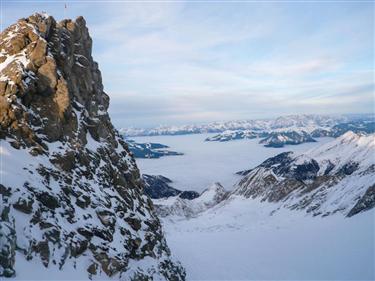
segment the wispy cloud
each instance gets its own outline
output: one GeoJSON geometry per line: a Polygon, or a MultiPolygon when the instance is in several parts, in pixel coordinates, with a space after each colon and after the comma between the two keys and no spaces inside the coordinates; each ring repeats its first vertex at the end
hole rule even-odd
{"type": "MultiPolygon", "coordinates": [[[[178,123],[212,121],[217,119],[250,118],[273,116],[288,113],[326,113],[332,110],[336,112],[368,112],[374,109],[374,3],[335,3],[331,2],[281,3],[180,2],[168,3],[158,2],[152,3],[130,2],[124,3],[69,3],[68,16],[85,15],[94,41],[94,57],[99,61],[106,90],[111,97],[111,113],[117,126],[150,126],[162,123],[178,123]]],[[[17,14],[24,17],[30,11],[42,8],[31,4],[11,4],[5,4],[9,21],[17,14]]],[[[62,11],[60,6],[52,3],[43,5],[42,9],[61,18],[62,11]]]]}

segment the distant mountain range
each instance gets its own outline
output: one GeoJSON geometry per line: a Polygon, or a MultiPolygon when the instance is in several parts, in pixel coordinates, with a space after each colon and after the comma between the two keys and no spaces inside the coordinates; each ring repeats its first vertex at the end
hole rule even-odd
{"type": "Polygon", "coordinates": [[[308,142],[315,142],[316,140],[308,133],[304,131],[285,131],[263,132],[258,132],[247,130],[242,131],[238,130],[239,131],[226,131],[217,135],[211,137],[207,137],[205,141],[215,141],[224,142],[241,139],[247,139],[262,138],[259,143],[264,145],[266,147],[282,147],[285,145],[294,145],[303,143],[308,142]]]}
{"type": "Polygon", "coordinates": [[[282,147],[285,145],[294,145],[309,142],[315,142],[317,137],[337,137],[349,131],[361,134],[369,134],[375,132],[375,122],[368,118],[364,117],[363,120],[357,120],[344,123],[340,123],[331,127],[319,127],[311,131],[312,127],[291,129],[289,128],[266,131],[244,130],[239,130],[233,131],[229,130],[211,137],[206,138],[206,141],[216,141],[223,142],[241,139],[248,139],[261,138],[260,143],[267,147],[282,147]],[[311,130],[308,132],[304,129],[311,130]]]}
{"type": "Polygon", "coordinates": [[[140,136],[175,135],[210,133],[221,133],[226,131],[247,130],[258,132],[264,131],[268,132],[273,131],[299,131],[303,130],[310,133],[317,129],[326,129],[331,128],[339,124],[351,122],[362,121],[374,122],[374,114],[357,114],[335,115],[327,115],[306,114],[302,115],[292,115],[284,116],[273,119],[245,120],[227,121],[196,125],[170,126],[161,126],[149,129],[141,128],[123,128],[119,130],[125,137],[140,136]]]}

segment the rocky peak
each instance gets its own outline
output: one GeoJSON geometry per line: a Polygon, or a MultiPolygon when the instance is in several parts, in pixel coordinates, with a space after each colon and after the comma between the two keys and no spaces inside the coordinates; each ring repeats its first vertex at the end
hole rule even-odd
{"type": "Polygon", "coordinates": [[[43,267],[56,269],[61,279],[67,279],[72,270],[86,273],[90,278],[94,276],[100,279],[115,276],[128,280],[147,280],[152,279],[183,280],[185,276],[184,269],[172,259],[159,222],[149,198],[143,195],[143,186],[137,166],[125,143],[113,126],[107,112],[110,99],[103,90],[101,74],[91,55],[92,42],[84,19],[56,21],[46,14],[35,14],[7,28],[0,36],[0,153],[3,161],[7,163],[0,172],[3,176],[0,191],[3,203],[0,207],[0,276],[11,276],[18,275],[20,279],[31,278],[22,269],[21,263],[34,259],[41,264],[41,269],[35,268],[35,272],[43,272],[43,267]]]}
{"type": "Polygon", "coordinates": [[[212,206],[215,205],[223,200],[227,194],[228,193],[220,183],[216,182],[211,185],[203,191],[199,197],[195,199],[198,202],[200,202],[208,206],[212,206]]]}
{"type": "Polygon", "coordinates": [[[93,61],[91,54],[92,42],[84,19],[80,17],[75,20],[64,20],[58,23],[50,16],[43,14],[34,14],[28,18],[20,20],[15,24],[6,29],[0,36],[0,69],[1,73],[0,88],[0,104],[1,110],[0,123],[3,135],[13,138],[12,144],[17,147],[22,146],[33,147],[36,153],[42,153],[47,149],[43,144],[43,140],[54,141],[63,141],[82,133],[79,129],[79,117],[87,124],[88,129],[95,140],[106,138],[109,134],[113,134],[107,112],[109,98],[103,91],[101,76],[97,63],[93,61]],[[83,116],[78,116],[80,112],[83,116]]]}

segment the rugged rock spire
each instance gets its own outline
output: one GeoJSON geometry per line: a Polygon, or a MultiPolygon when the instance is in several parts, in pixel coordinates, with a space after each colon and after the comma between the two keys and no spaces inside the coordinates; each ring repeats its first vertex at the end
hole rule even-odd
{"type": "Polygon", "coordinates": [[[125,143],[114,128],[107,113],[109,98],[104,92],[98,65],[91,57],[92,42],[84,19],[56,21],[50,16],[43,14],[34,14],[28,18],[22,19],[5,30],[0,36],[0,155],[2,162],[0,192],[2,203],[0,207],[0,276],[31,276],[19,264],[31,260],[40,264],[40,270],[54,268],[64,278],[64,272],[74,271],[85,271],[88,277],[112,276],[126,280],[147,280],[154,278],[173,280],[183,280],[186,274],[180,264],[172,260],[158,219],[154,213],[152,203],[143,193],[143,188],[138,169],[125,143]]]}

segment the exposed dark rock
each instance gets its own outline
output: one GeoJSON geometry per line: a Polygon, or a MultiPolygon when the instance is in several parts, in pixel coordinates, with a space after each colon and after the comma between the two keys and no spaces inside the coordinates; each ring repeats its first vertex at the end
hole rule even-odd
{"type": "Polygon", "coordinates": [[[59,207],[60,207],[60,205],[59,201],[56,197],[52,195],[47,192],[43,192],[36,195],[39,202],[40,202],[45,206],[50,209],[55,209],[59,207]]]}
{"type": "Polygon", "coordinates": [[[142,178],[144,182],[144,190],[145,194],[149,196],[153,199],[168,198],[168,197],[179,196],[180,198],[187,199],[191,200],[198,197],[200,193],[193,191],[182,191],[174,188],[169,185],[173,182],[169,178],[159,175],[152,175],[142,174],[142,178]]]}
{"type": "Polygon", "coordinates": [[[89,277],[92,278],[92,275],[96,275],[97,273],[97,269],[98,267],[97,263],[92,263],[87,269],[88,273],[90,274],[89,277]]]}
{"type": "Polygon", "coordinates": [[[83,209],[88,207],[90,205],[91,201],[90,197],[86,195],[81,195],[81,196],[77,198],[76,203],[79,207],[83,208],[83,209]]]}
{"type": "Polygon", "coordinates": [[[14,222],[10,222],[8,216],[4,214],[4,208],[0,224],[0,243],[1,247],[0,252],[0,276],[9,277],[13,277],[16,273],[14,269],[15,262],[16,244],[16,234],[15,230],[14,222]]]}
{"type": "Polygon", "coordinates": [[[346,175],[350,175],[358,169],[359,163],[351,162],[350,162],[346,164],[339,170],[339,172],[344,174],[346,175]]]}
{"type": "Polygon", "coordinates": [[[179,195],[179,196],[181,199],[185,199],[192,200],[199,197],[201,195],[198,192],[194,191],[182,191],[179,195]]]}
{"type": "Polygon", "coordinates": [[[31,198],[19,198],[18,201],[13,204],[13,207],[18,210],[27,214],[30,214],[32,211],[33,210],[32,207],[34,200],[31,198]]]}
{"type": "Polygon", "coordinates": [[[318,162],[313,159],[312,158],[309,162],[305,162],[302,164],[296,165],[293,171],[293,177],[296,179],[300,181],[311,180],[315,179],[320,168],[318,162]]]}
{"type": "Polygon", "coordinates": [[[136,231],[140,230],[141,228],[141,221],[139,219],[133,218],[128,217],[128,218],[125,219],[128,224],[136,231]]]}
{"type": "Polygon", "coordinates": [[[350,211],[347,216],[350,217],[355,215],[359,213],[364,211],[369,210],[375,207],[375,184],[368,188],[365,194],[360,198],[356,204],[350,211]]]}
{"type": "Polygon", "coordinates": [[[173,182],[170,179],[160,175],[150,175],[144,174],[143,173],[142,178],[144,182],[144,192],[149,196],[154,199],[158,199],[160,198],[167,197],[176,196],[182,192],[168,185],[173,182]]]}
{"type": "Polygon", "coordinates": [[[43,241],[41,241],[35,244],[32,248],[34,252],[39,254],[42,262],[45,267],[48,267],[50,259],[50,252],[49,245],[47,240],[43,241]]]}
{"type": "Polygon", "coordinates": [[[11,188],[8,188],[1,184],[0,185],[0,194],[5,197],[9,197],[11,194],[11,188]]]}

